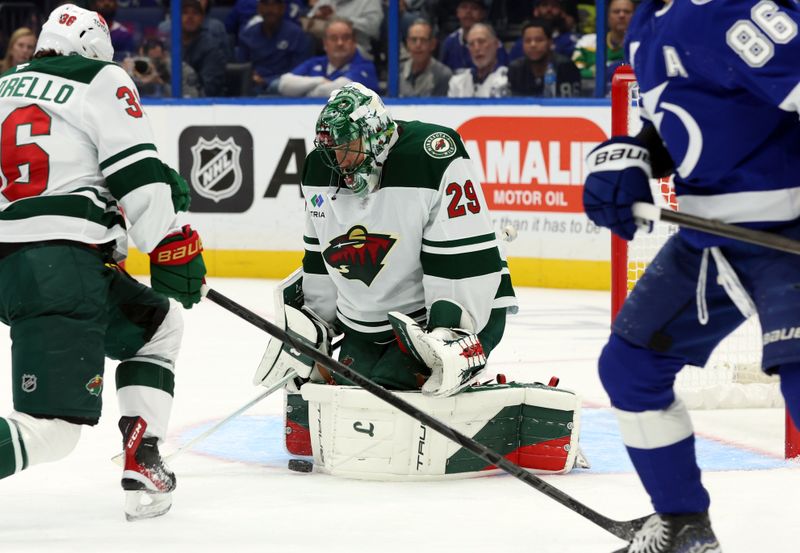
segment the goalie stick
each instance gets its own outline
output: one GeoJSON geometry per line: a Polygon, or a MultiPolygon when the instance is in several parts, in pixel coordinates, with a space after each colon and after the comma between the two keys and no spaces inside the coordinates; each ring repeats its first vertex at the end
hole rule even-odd
{"type": "Polygon", "coordinates": [[[683,227],[745,242],[788,253],[800,255],[800,242],[777,234],[751,229],[715,220],[704,218],[659,207],[649,203],[637,202],[632,205],[633,214],[636,218],[654,222],[662,221],[683,227]]]}
{"type": "MultiPolygon", "coordinates": [[[[168,455],[164,456],[164,460],[169,461],[180,455],[181,453],[190,449],[195,445],[215,432],[224,425],[240,415],[253,406],[284,386],[290,380],[297,375],[292,371],[277,382],[271,387],[252,399],[248,402],[221,420],[168,455]]],[[[111,458],[114,463],[120,466],[124,465],[124,452],[118,454],[111,458]]]]}
{"type": "Polygon", "coordinates": [[[489,464],[497,467],[525,483],[619,538],[630,541],[648,517],[625,521],[613,520],[599,513],[490,449],[415,407],[379,385],[312,347],[292,337],[284,330],[216,291],[204,285],[201,293],[213,302],[301,352],[332,371],[353,382],[372,394],[466,449],[489,464]]]}

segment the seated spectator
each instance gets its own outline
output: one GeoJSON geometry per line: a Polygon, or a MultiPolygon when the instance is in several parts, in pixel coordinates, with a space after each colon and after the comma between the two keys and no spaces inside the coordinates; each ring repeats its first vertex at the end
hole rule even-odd
{"type": "MultiPolygon", "coordinates": [[[[132,58],[126,58],[121,64],[131,76],[141,96],[146,97],[168,97],[172,96],[171,79],[171,62],[169,54],[163,41],[154,37],[146,40],[140,50],[140,56],[132,58]]],[[[182,76],[181,93],[183,98],[193,98],[199,96],[199,90],[197,74],[187,63],[182,62],[182,76]]]]}
{"type": "Polygon", "coordinates": [[[419,19],[409,27],[406,40],[406,47],[410,57],[400,66],[399,97],[443,96],[447,94],[449,80],[452,76],[452,71],[445,65],[433,58],[433,53],[436,49],[437,43],[431,24],[423,19],[419,19]]]}
{"type": "Polygon", "coordinates": [[[522,34],[524,57],[512,61],[507,72],[512,95],[521,96],[571,97],[580,96],[581,80],[580,71],[570,59],[553,51],[552,31],[548,22],[542,19],[534,19],[523,27],[522,34]],[[546,87],[546,74],[550,70],[554,78],[551,85],[546,87]]]}
{"type": "MultiPolygon", "coordinates": [[[[624,55],[624,41],[626,32],[634,11],[635,6],[632,0],[610,0],[608,11],[608,30],[606,38],[606,66],[615,65],[622,62],[624,55]]],[[[596,70],[596,55],[597,39],[596,32],[582,36],[577,44],[572,58],[584,79],[590,80],[594,78],[596,70]]],[[[612,71],[608,71],[608,81],[610,82],[612,71]]]]}
{"type": "Polygon", "coordinates": [[[332,91],[350,82],[358,82],[375,91],[379,90],[375,65],[361,56],[357,49],[353,24],[345,18],[335,17],[328,21],[323,39],[325,55],[312,58],[280,77],[278,88],[281,95],[290,96],[328,97],[332,91]]]}
{"type": "Polygon", "coordinates": [[[244,28],[240,33],[237,50],[237,62],[252,62],[253,68],[254,93],[259,94],[277,94],[278,78],[312,56],[313,43],[298,24],[284,18],[286,0],[259,0],[258,13],[262,21],[244,28]]]}
{"type": "Polygon", "coordinates": [[[497,45],[499,41],[492,27],[484,23],[475,23],[467,34],[467,43],[474,68],[463,70],[452,77],[449,82],[448,91],[448,97],[481,97],[485,98],[507,96],[509,92],[507,72],[508,68],[500,63],[497,58],[497,45]]]}
{"type": "Polygon", "coordinates": [[[303,26],[306,31],[318,40],[323,39],[326,23],[334,17],[346,18],[352,22],[358,47],[365,58],[372,60],[372,41],[377,40],[380,34],[380,28],[384,14],[381,0],[318,0],[308,14],[308,17],[303,19],[303,26]]]}
{"type": "MultiPolygon", "coordinates": [[[[456,12],[460,27],[447,36],[442,45],[440,60],[454,71],[466,68],[474,68],[466,38],[468,32],[476,23],[485,22],[487,11],[484,1],[480,0],[460,0],[457,7],[456,12]]],[[[508,65],[508,55],[499,40],[495,56],[502,66],[508,65]]]]}
{"type": "MultiPolygon", "coordinates": [[[[231,59],[233,56],[233,49],[224,23],[221,21],[208,15],[212,0],[199,0],[201,6],[203,11],[203,17],[202,30],[214,38],[220,48],[224,51],[226,59],[231,59]]],[[[168,45],[171,35],[171,26],[169,0],[165,0],[165,6],[166,12],[165,19],[158,26],[158,34],[168,45]]]]}
{"type": "MultiPolygon", "coordinates": [[[[536,0],[532,13],[534,19],[541,19],[547,22],[552,30],[552,38],[553,48],[556,53],[571,58],[580,35],[575,32],[576,21],[574,17],[568,15],[562,4],[562,0],[536,0]]],[[[510,60],[515,60],[523,57],[523,39],[521,35],[511,48],[509,56],[510,60]]]]}
{"type": "MultiPolygon", "coordinates": [[[[227,31],[231,36],[238,37],[243,29],[253,23],[257,22],[254,18],[261,18],[257,13],[257,8],[259,0],[236,0],[233,6],[226,16],[224,23],[227,31]]],[[[284,14],[284,18],[288,19],[300,25],[300,16],[305,16],[308,11],[308,6],[305,0],[287,0],[284,14]]]]}
{"type": "Polygon", "coordinates": [[[116,13],[118,8],[117,0],[89,0],[88,5],[88,9],[99,13],[105,19],[110,31],[111,40],[114,51],[114,55],[113,59],[118,62],[136,53],[136,44],[133,34],[130,29],[115,20],[116,13]]]}
{"type": "Polygon", "coordinates": [[[226,53],[220,46],[218,40],[207,30],[202,28],[205,15],[200,0],[182,0],[182,38],[183,60],[191,66],[197,74],[200,88],[201,96],[221,96],[224,88],[225,74],[225,67],[228,60],[226,53]]]}
{"type": "Polygon", "coordinates": [[[20,64],[30,61],[34,51],[36,43],[36,36],[30,28],[24,27],[20,27],[11,34],[7,47],[5,57],[0,62],[0,74],[4,73],[20,64]]]}

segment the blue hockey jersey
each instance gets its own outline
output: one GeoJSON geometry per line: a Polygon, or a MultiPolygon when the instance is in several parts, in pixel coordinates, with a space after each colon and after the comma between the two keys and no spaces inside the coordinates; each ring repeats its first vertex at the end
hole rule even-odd
{"type": "MultiPolygon", "coordinates": [[[[626,36],[626,54],[639,82],[643,118],[654,124],[676,165],[675,186],[682,212],[757,227],[781,226],[800,217],[800,38],[798,32],[800,9],[794,0],[674,0],[668,4],[660,0],[644,0],[636,12],[626,36]]],[[[703,235],[700,246],[714,245],[725,242],[703,235]]]]}

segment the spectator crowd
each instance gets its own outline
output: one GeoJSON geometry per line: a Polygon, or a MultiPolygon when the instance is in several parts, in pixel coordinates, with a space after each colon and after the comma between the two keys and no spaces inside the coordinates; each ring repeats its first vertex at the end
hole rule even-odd
{"type": "MultiPolygon", "coordinates": [[[[181,92],[184,97],[247,96],[324,97],[348,82],[357,82],[384,94],[388,78],[387,55],[387,0],[215,0],[171,0],[181,2],[180,36],[182,56],[181,92]]],[[[513,96],[552,97],[594,96],[597,42],[594,0],[399,0],[401,39],[398,96],[500,97],[513,96]]],[[[109,24],[116,60],[130,73],[143,96],[171,97],[171,28],[169,0],[71,0],[101,14],[109,24]]],[[[634,0],[606,0],[605,54],[608,79],[622,59],[624,36],[636,6],[634,0]]],[[[5,54],[1,62],[3,72],[29,60],[34,50],[37,28],[2,29],[5,54]]]]}

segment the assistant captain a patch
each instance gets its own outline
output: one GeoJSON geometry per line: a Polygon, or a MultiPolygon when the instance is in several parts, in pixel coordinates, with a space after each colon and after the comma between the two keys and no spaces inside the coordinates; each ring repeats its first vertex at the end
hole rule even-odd
{"type": "Polygon", "coordinates": [[[393,235],[369,233],[364,226],[356,225],[345,234],[332,239],[330,244],[322,253],[326,263],[337,270],[345,278],[352,280],[359,280],[369,286],[383,267],[383,261],[397,240],[393,235]]]}
{"type": "Polygon", "coordinates": [[[454,155],[456,151],[456,145],[454,139],[446,133],[442,132],[434,132],[425,139],[424,144],[424,151],[430,156],[437,159],[442,159],[450,157],[454,155]]]}

